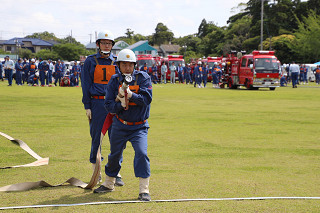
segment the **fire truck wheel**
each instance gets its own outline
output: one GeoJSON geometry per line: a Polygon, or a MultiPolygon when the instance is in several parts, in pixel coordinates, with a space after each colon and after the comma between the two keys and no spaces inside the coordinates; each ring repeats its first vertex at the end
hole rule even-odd
{"type": "Polygon", "coordinates": [[[250,90],[252,90],[253,87],[252,86],[250,83],[250,82],[247,78],[245,84],[247,89],[250,90]]]}
{"type": "Polygon", "coordinates": [[[273,87],[270,87],[270,90],[275,90],[277,88],[273,87]]]}

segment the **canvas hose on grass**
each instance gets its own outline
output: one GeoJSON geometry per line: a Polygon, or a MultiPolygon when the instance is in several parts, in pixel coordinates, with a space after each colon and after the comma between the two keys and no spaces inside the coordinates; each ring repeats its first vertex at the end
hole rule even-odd
{"type": "MultiPolygon", "coordinates": [[[[98,183],[101,167],[101,154],[98,150],[96,160],[96,165],[90,181],[88,184],[78,179],[73,177],[69,179],[63,183],[56,185],[52,185],[43,180],[36,182],[27,182],[4,186],[0,188],[0,192],[24,191],[38,187],[54,187],[61,186],[67,183],[72,186],[76,186],[85,189],[91,189],[98,183]]],[[[320,200],[320,197],[247,197],[243,198],[206,198],[184,199],[158,200],[154,200],[150,202],[179,202],[202,201],[231,201],[254,200],[283,200],[285,199],[290,200],[320,200]]],[[[42,158],[37,154],[24,142],[22,140],[16,139],[4,133],[0,132],[0,135],[4,137],[14,143],[18,145],[37,160],[29,164],[13,166],[0,167],[0,169],[5,169],[23,167],[30,167],[35,166],[48,165],[49,161],[49,158],[42,158]]],[[[0,207],[0,210],[15,209],[35,208],[54,207],[65,207],[76,206],[91,205],[114,204],[127,204],[140,203],[144,203],[147,201],[137,201],[130,200],[126,201],[117,201],[95,202],[85,203],[63,204],[34,205],[24,206],[20,206],[0,207]]],[[[111,124],[113,115],[108,114],[106,119],[101,133],[99,151],[103,139],[107,131],[111,124]]]]}
{"type": "MultiPolygon", "coordinates": [[[[97,153],[95,167],[91,178],[88,184],[76,178],[72,177],[66,181],[58,185],[54,185],[50,184],[43,180],[35,182],[27,182],[10,185],[0,187],[0,192],[24,191],[27,190],[42,186],[43,187],[54,187],[61,186],[67,183],[72,186],[76,186],[85,189],[91,189],[98,184],[101,168],[101,152],[99,151],[97,153]]],[[[5,169],[23,167],[39,166],[44,165],[48,165],[49,161],[49,158],[42,158],[37,154],[23,141],[12,137],[4,133],[0,132],[0,135],[4,137],[14,143],[19,145],[23,149],[36,159],[36,161],[32,163],[23,165],[14,166],[0,167],[0,169],[5,169]]],[[[109,114],[108,115],[105,120],[101,133],[99,150],[100,150],[103,139],[112,122],[113,115],[109,114]]]]}

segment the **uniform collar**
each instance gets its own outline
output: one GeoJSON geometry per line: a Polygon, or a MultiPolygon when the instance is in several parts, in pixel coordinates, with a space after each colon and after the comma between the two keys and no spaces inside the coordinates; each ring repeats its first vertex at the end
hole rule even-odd
{"type": "MultiPolygon", "coordinates": [[[[110,54],[108,58],[105,59],[109,59],[113,61],[115,60],[113,55],[111,51],[110,54]]],[[[98,50],[97,54],[97,58],[104,58],[100,53],[98,50]]]]}

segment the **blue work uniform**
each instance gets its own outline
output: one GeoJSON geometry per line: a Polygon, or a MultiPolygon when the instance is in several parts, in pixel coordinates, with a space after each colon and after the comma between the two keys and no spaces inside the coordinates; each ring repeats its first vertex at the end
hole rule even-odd
{"type": "MultiPolygon", "coordinates": [[[[102,57],[99,52],[96,54],[94,54],[87,57],[84,63],[84,67],[81,71],[81,80],[83,96],[82,100],[85,109],[91,109],[91,113],[92,117],[90,124],[90,133],[92,140],[90,159],[90,163],[96,163],[96,157],[97,153],[100,143],[101,131],[106,117],[108,113],[104,106],[105,92],[110,79],[113,74],[119,73],[118,69],[115,65],[115,59],[112,54],[107,58],[102,57]]],[[[110,128],[108,133],[110,136],[110,128]]]]}
{"type": "Polygon", "coordinates": [[[206,66],[203,66],[202,69],[202,79],[204,86],[205,87],[206,87],[207,81],[208,71],[206,66]]]}
{"type": "Polygon", "coordinates": [[[183,72],[184,71],[182,66],[178,66],[177,68],[178,74],[179,83],[184,83],[183,72]]]}
{"type": "Polygon", "coordinates": [[[56,63],[55,66],[55,84],[54,82],[55,86],[58,81],[60,86],[61,82],[61,78],[63,77],[63,67],[61,63],[56,63]]]}
{"type": "Polygon", "coordinates": [[[202,73],[202,67],[198,66],[197,65],[194,69],[194,72],[195,84],[198,84],[199,86],[201,85],[202,73]]]}
{"type": "Polygon", "coordinates": [[[216,67],[213,67],[212,70],[212,84],[219,84],[219,73],[218,75],[219,71],[221,71],[219,66],[216,67]]]}
{"type": "Polygon", "coordinates": [[[140,71],[145,71],[143,72],[149,73],[149,68],[146,66],[142,66],[140,69],[140,71]]]}
{"type": "Polygon", "coordinates": [[[17,85],[22,85],[22,77],[23,67],[22,63],[16,62],[15,66],[16,72],[15,77],[17,85]]]}
{"type": "Polygon", "coordinates": [[[22,77],[23,83],[26,82],[27,82],[29,69],[29,63],[26,61],[25,61],[22,63],[23,67],[23,76],[22,77]]]}
{"type": "Polygon", "coordinates": [[[150,162],[147,153],[147,137],[149,125],[147,119],[149,118],[150,110],[150,104],[152,100],[152,87],[151,80],[148,74],[142,71],[134,71],[132,75],[133,79],[129,88],[133,92],[129,103],[129,107],[126,111],[121,105],[121,102],[117,102],[115,101],[118,91],[119,86],[122,85],[123,75],[119,74],[112,76],[107,88],[106,93],[105,108],[111,113],[115,113],[113,120],[112,129],[110,137],[110,150],[111,152],[108,157],[108,162],[105,168],[105,174],[111,177],[116,177],[121,168],[120,160],[124,149],[126,146],[127,141],[130,141],[135,151],[134,164],[135,177],[148,178],[150,175],[150,162]]]}
{"type": "Polygon", "coordinates": [[[286,77],[284,76],[283,75],[280,79],[280,86],[283,87],[287,85],[286,77]]]}
{"type": "Polygon", "coordinates": [[[29,76],[27,82],[27,83],[32,85],[33,87],[34,84],[38,85],[38,77],[34,74],[33,74],[29,76]]]}
{"type": "Polygon", "coordinates": [[[186,79],[186,83],[188,84],[192,82],[190,72],[191,74],[191,67],[186,67],[188,66],[184,67],[184,78],[186,79]]]}
{"type": "Polygon", "coordinates": [[[80,70],[80,65],[73,65],[71,70],[71,74],[75,72],[78,72],[79,74],[80,70]]]}
{"type": "Polygon", "coordinates": [[[154,84],[157,84],[158,80],[158,70],[157,66],[152,66],[152,72],[151,79],[154,84]]]}
{"type": "Polygon", "coordinates": [[[39,65],[39,71],[40,69],[39,75],[40,73],[40,78],[41,86],[42,86],[46,85],[44,84],[49,85],[49,79],[48,77],[49,65],[46,63],[41,62],[39,65]]]}
{"type": "Polygon", "coordinates": [[[3,82],[3,70],[2,72],[3,65],[1,61],[0,64],[0,78],[3,82]]]}
{"type": "Polygon", "coordinates": [[[78,86],[79,85],[79,81],[78,74],[73,73],[73,74],[70,75],[70,86],[78,86]]]}
{"type": "Polygon", "coordinates": [[[37,65],[35,63],[30,63],[29,66],[28,70],[29,68],[28,78],[32,75],[34,75],[37,69],[37,65]]]}

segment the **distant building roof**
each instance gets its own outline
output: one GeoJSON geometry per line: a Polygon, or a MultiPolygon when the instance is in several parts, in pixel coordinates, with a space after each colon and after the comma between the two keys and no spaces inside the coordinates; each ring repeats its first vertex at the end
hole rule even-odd
{"type": "Polygon", "coordinates": [[[142,45],[143,44],[148,42],[148,40],[142,40],[144,41],[139,41],[134,44],[131,45],[126,48],[133,50],[131,49],[133,49],[137,47],[142,45]]]}
{"type": "Polygon", "coordinates": [[[90,43],[86,45],[86,49],[96,49],[96,44],[97,43],[93,42],[91,43],[90,43]]]}
{"type": "Polygon", "coordinates": [[[168,52],[173,53],[179,52],[180,46],[178,45],[161,45],[160,48],[163,52],[167,52],[168,54],[168,52]]]}
{"type": "Polygon", "coordinates": [[[16,45],[18,43],[23,46],[24,44],[24,42],[31,42],[33,46],[50,46],[50,47],[54,45],[46,41],[40,39],[34,38],[15,38],[17,37],[10,39],[4,42],[3,45],[16,45]]]}
{"type": "Polygon", "coordinates": [[[53,45],[60,44],[60,43],[52,39],[48,40],[44,40],[52,44],[53,45]]]}

